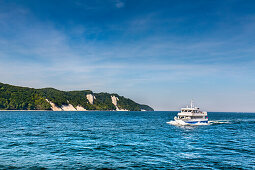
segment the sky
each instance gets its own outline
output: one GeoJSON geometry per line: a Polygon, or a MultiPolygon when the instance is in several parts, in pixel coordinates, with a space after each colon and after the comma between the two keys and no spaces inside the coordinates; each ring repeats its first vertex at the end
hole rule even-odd
{"type": "Polygon", "coordinates": [[[51,87],[63,90],[80,90],[89,89],[95,92],[103,92],[116,93],[129,98],[139,103],[148,104],[156,110],[178,110],[189,103],[192,98],[202,110],[212,111],[255,112],[255,1],[251,0],[186,0],[172,1],[168,0],[34,0],[0,0],[0,82],[15,85],[38,88],[51,87]]]}

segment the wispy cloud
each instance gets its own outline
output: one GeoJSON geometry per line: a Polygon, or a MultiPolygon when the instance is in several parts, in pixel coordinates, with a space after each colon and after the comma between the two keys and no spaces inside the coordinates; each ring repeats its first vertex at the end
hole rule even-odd
{"type": "MultiPolygon", "coordinates": [[[[86,40],[78,45],[74,45],[70,44],[68,35],[55,28],[53,24],[34,21],[32,25],[29,25],[30,19],[28,18],[29,11],[24,12],[18,14],[25,17],[18,19],[25,25],[18,25],[17,30],[13,33],[14,37],[1,37],[1,59],[6,63],[12,63],[23,71],[25,76],[29,71],[29,66],[32,70],[34,64],[35,66],[34,70],[38,70],[37,74],[49,74],[40,80],[48,82],[47,78],[51,76],[57,78],[68,74],[71,76],[82,74],[94,81],[98,81],[97,85],[103,83],[102,77],[108,77],[114,82],[121,80],[121,77],[126,76],[135,83],[139,81],[145,81],[149,82],[158,81],[180,81],[198,76],[207,76],[211,74],[219,74],[230,69],[231,62],[221,62],[230,53],[221,49],[221,47],[226,47],[230,41],[211,41],[206,40],[197,42],[191,41],[182,42],[178,37],[172,38],[149,37],[132,43],[117,42],[110,46],[106,44],[102,44],[86,40]],[[96,80],[96,78],[101,79],[102,81],[96,80]],[[220,55],[225,57],[217,57],[220,55]]],[[[14,25],[4,21],[1,25],[7,28],[14,25]]],[[[6,20],[13,19],[17,13],[7,15],[6,20]]],[[[142,23],[145,27],[147,22],[135,20],[136,23],[142,23]]],[[[232,69],[228,74],[230,75],[238,71],[232,69]]],[[[6,66],[2,65],[2,68],[8,69],[6,66]]],[[[56,86],[61,88],[61,83],[56,86]]],[[[84,79],[88,86],[90,84],[84,79]]],[[[129,27],[133,27],[132,23],[129,27]]]]}
{"type": "MultiPolygon", "coordinates": [[[[84,24],[75,24],[67,30],[48,20],[40,20],[27,8],[15,6],[14,10],[0,11],[0,73],[1,81],[8,83],[40,88],[49,86],[65,90],[88,89],[99,91],[119,92],[123,95],[136,99],[141,102],[150,104],[158,109],[166,109],[177,105],[184,100],[196,96],[203,101],[210,97],[215,101],[222,93],[224,88],[243,98],[249,94],[238,86],[246,87],[250,91],[254,91],[255,82],[253,78],[255,72],[254,67],[255,62],[254,53],[253,32],[251,28],[255,27],[251,22],[252,18],[248,18],[246,23],[241,24],[239,33],[227,38],[222,35],[222,31],[215,31],[206,37],[202,36],[190,37],[168,32],[160,27],[160,23],[166,24],[182,24],[182,19],[177,20],[169,19],[160,20],[157,12],[131,17],[126,20],[114,23],[105,23],[99,26],[84,24]]],[[[111,6],[120,9],[126,6],[124,1],[109,1],[111,6]]],[[[103,5],[97,8],[97,12],[106,6],[103,5]]],[[[222,24],[218,30],[225,30],[222,24]]],[[[77,5],[84,5],[81,0],[77,5]]],[[[85,3],[86,8],[91,7],[85,3]]]]}
{"type": "Polygon", "coordinates": [[[115,5],[117,8],[123,8],[125,4],[124,3],[124,2],[120,0],[116,0],[115,5]]]}

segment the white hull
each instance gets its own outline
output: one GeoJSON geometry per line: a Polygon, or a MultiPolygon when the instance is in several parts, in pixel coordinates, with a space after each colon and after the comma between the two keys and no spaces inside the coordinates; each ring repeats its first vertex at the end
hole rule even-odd
{"type": "Polygon", "coordinates": [[[168,124],[177,125],[182,125],[180,126],[189,125],[209,125],[208,119],[207,121],[197,121],[189,122],[191,121],[187,122],[186,122],[182,120],[177,120],[173,121],[167,122],[168,124]]]}

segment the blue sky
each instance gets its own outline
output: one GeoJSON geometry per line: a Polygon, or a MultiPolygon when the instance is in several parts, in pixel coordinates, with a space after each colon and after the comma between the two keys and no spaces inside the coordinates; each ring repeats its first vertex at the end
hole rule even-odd
{"type": "Polygon", "coordinates": [[[76,90],[89,89],[96,92],[112,92],[128,97],[140,103],[148,104],[157,110],[177,110],[189,103],[190,99],[195,99],[196,103],[202,108],[209,111],[234,111],[255,112],[255,104],[255,1],[225,0],[226,1],[186,0],[175,1],[167,0],[70,0],[0,0],[0,82],[37,88],[52,87],[63,90],[76,90]]]}

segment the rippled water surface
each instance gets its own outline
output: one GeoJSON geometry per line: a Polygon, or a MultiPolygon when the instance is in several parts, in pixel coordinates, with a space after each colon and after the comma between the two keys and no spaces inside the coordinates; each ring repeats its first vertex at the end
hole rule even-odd
{"type": "Polygon", "coordinates": [[[189,169],[193,168],[222,169],[232,168],[255,169],[255,113],[209,113],[208,116],[213,125],[203,126],[178,127],[165,123],[174,117],[177,112],[69,112],[9,112],[0,112],[0,168],[25,168],[23,169],[31,168],[68,169],[72,168],[77,169],[87,169],[106,168],[115,169],[119,168],[130,169],[157,169],[161,168],[170,169],[189,169]]]}

